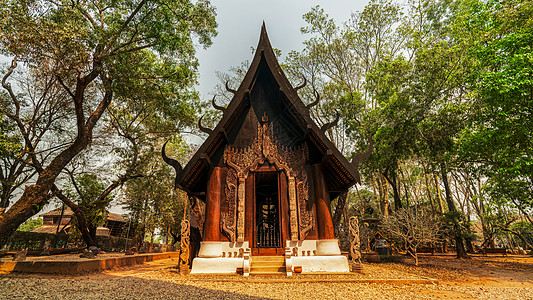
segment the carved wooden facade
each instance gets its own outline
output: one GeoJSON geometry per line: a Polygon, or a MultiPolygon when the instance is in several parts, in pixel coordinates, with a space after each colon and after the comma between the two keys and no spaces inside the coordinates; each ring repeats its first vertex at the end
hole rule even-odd
{"type": "Polygon", "coordinates": [[[231,242],[244,242],[245,222],[244,208],[245,204],[245,192],[246,180],[249,173],[253,172],[266,163],[275,166],[276,170],[283,171],[288,180],[290,235],[291,241],[297,241],[299,237],[303,240],[307,234],[314,226],[314,219],[308,205],[309,193],[307,177],[304,167],[309,157],[306,143],[293,148],[280,146],[273,134],[272,124],[258,124],[257,136],[251,146],[243,149],[227,146],[224,152],[224,161],[229,168],[226,180],[225,194],[229,212],[223,214],[221,221],[221,227],[231,242]]]}
{"type": "Polygon", "coordinates": [[[360,179],[357,167],[360,160],[367,156],[370,152],[359,154],[355,162],[349,163],[324,133],[333,124],[327,124],[319,128],[309,115],[309,109],[318,102],[305,105],[285,76],[277,61],[263,26],[259,43],[249,70],[238,89],[234,90],[226,86],[235,95],[226,108],[218,106],[213,98],[213,106],[223,111],[223,117],[213,130],[204,128],[199,121],[200,128],[209,136],[183,170],[177,162],[163,155],[166,162],[173,165],[177,172],[176,184],[190,195],[206,202],[202,236],[204,240],[237,243],[248,242],[251,248],[271,247],[283,249],[286,243],[308,240],[333,239],[333,227],[329,202],[360,179]]]}

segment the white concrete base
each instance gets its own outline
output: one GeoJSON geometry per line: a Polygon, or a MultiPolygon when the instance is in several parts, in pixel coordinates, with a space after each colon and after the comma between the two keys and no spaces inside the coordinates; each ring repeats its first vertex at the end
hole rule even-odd
{"type": "Polygon", "coordinates": [[[347,257],[340,255],[336,256],[305,256],[291,257],[292,267],[301,266],[303,274],[307,273],[322,272],[350,272],[349,266],[347,257]]]}
{"type": "Polygon", "coordinates": [[[292,256],[309,256],[316,255],[317,244],[317,240],[313,240],[293,241],[287,240],[286,243],[286,247],[291,249],[292,256]]]}
{"type": "Polygon", "coordinates": [[[222,257],[231,258],[242,257],[244,252],[249,246],[249,242],[241,242],[241,243],[209,241],[205,241],[200,243],[200,247],[198,257],[205,258],[213,258],[222,257]]]}
{"type": "Polygon", "coordinates": [[[316,242],[317,248],[316,252],[318,256],[323,256],[330,255],[337,256],[341,254],[341,253],[337,239],[330,239],[326,240],[317,240],[316,242]]]}
{"type": "Polygon", "coordinates": [[[249,247],[249,243],[247,242],[236,243],[230,242],[225,242],[207,241],[201,243],[198,257],[193,260],[191,273],[201,274],[204,273],[236,273],[237,268],[242,268],[244,264],[244,254],[249,247]]]}
{"type": "Polygon", "coordinates": [[[337,239],[328,239],[326,240],[315,240],[293,241],[286,241],[286,247],[291,249],[292,256],[328,256],[330,255],[335,256],[339,256],[341,253],[337,239]]]}
{"type": "Polygon", "coordinates": [[[244,258],[202,258],[198,257],[193,260],[191,274],[216,273],[236,273],[237,269],[243,267],[244,258]]]}
{"type": "Polygon", "coordinates": [[[199,243],[201,244],[198,254],[198,257],[205,258],[212,258],[221,257],[222,255],[222,250],[221,243],[219,242],[207,241],[199,243]]]}

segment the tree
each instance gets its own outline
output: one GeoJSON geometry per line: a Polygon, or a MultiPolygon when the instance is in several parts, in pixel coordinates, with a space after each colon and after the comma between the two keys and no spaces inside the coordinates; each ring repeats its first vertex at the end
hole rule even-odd
{"type": "MultiPolygon", "coordinates": [[[[311,36],[305,43],[305,49],[300,53],[292,52],[284,65],[289,67],[287,74],[295,81],[305,77],[309,84],[299,92],[303,100],[311,104],[320,96],[321,101],[310,113],[319,126],[337,120],[336,126],[327,130],[326,134],[336,145],[338,149],[348,157],[368,148],[368,139],[375,134],[374,128],[363,125],[377,104],[368,90],[366,76],[386,55],[395,55],[402,47],[404,42],[398,22],[402,17],[402,11],[399,5],[385,0],[377,0],[369,3],[362,12],[354,13],[344,25],[339,26],[318,5],[302,17],[309,24],[300,31],[311,36]]],[[[335,218],[340,219],[341,213],[346,205],[346,195],[342,195],[332,202],[336,212],[335,218]]]]}
{"type": "Polygon", "coordinates": [[[0,115],[0,158],[2,162],[0,165],[0,181],[1,185],[0,204],[0,214],[10,205],[10,199],[12,198],[14,191],[30,177],[25,164],[20,158],[20,142],[19,137],[14,134],[15,130],[14,125],[4,116],[0,115]],[[24,173],[26,176],[21,181],[18,177],[24,173]]]}
{"type": "MultiPolygon", "coordinates": [[[[93,246],[97,246],[96,237],[96,228],[104,225],[107,217],[107,207],[114,198],[108,194],[103,195],[106,188],[105,186],[98,178],[95,174],[84,174],[72,180],[71,184],[74,190],[66,190],[65,194],[67,194],[69,199],[73,199],[77,204],[77,208],[75,213],[77,222],[76,221],[76,226],[82,233],[82,235],[88,247],[93,246]],[[89,240],[82,232],[87,230],[89,232],[90,238],[89,240]],[[85,220],[80,220],[80,211],[85,220]]],[[[68,206],[72,208],[72,204],[68,206]]]]}
{"type": "Polygon", "coordinates": [[[488,178],[489,195],[495,200],[504,199],[512,206],[516,207],[529,222],[533,224],[531,214],[533,210],[533,139],[532,133],[533,123],[531,116],[533,104],[532,96],[533,84],[530,78],[533,68],[530,58],[532,54],[531,43],[533,33],[531,15],[533,11],[533,3],[529,1],[464,1],[455,24],[457,29],[452,33],[457,40],[469,45],[468,55],[476,62],[467,79],[472,91],[472,116],[470,126],[462,132],[459,149],[464,160],[475,163],[476,170],[488,178]]]}
{"type": "Polygon", "coordinates": [[[418,265],[418,258],[416,250],[422,243],[433,243],[437,242],[439,238],[438,234],[442,227],[439,222],[428,222],[428,214],[424,212],[424,210],[419,208],[411,209],[402,209],[397,210],[383,220],[382,227],[385,232],[392,238],[401,241],[401,244],[406,246],[407,253],[415,259],[415,265],[418,265]]]}
{"type": "MultiPolygon", "coordinates": [[[[121,203],[129,212],[129,218],[136,229],[135,235],[141,243],[148,234],[152,236],[157,228],[168,239],[171,234],[176,236],[179,231],[179,225],[183,214],[183,210],[187,196],[175,190],[171,168],[163,162],[157,152],[145,152],[146,159],[143,159],[143,163],[139,169],[145,176],[133,179],[125,183],[124,194],[124,198],[121,203]]],[[[178,139],[173,143],[166,144],[167,153],[172,152],[177,153],[173,157],[183,157],[187,150],[178,139]]]]}
{"type": "MultiPolygon", "coordinates": [[[[13,62],[2,80],[2,86],[7,92],[7,100],[13,107],[2,107],[2,113],[15,122],[18,130],[24,140],[24,148],[28,148],[33,166],[39,172],[35,184],[27,185],[20,199],[0,217],[0,247],[20,224],[40,210],[59,190],[54,182],[66,165],[92,142],[94,129],[114,99],[142,87],[149,87],[178,101],[196,97],[189,89],[193,83],[197,64],[194,57],[193,34],[206,47],[215,33],[214,9],[205,0],[194,3],[187,1],[147,0],[135,1],[72,2],[68,1],[13,1],[3,0],[0,4],[0,15],[3,21],[0,26],[1,46],[2,53],[14,57],[13,62]],[[23,62],[29,70],[39,70],[52,75],[54,86],[60,86],[67,96],[64,106],[76,126],[68,144],[46,163],[40,161],[33,146],[22,111],[24,99],[8,81],[19,63],[23,62]],[[171,91],[160,89],[161,83],[173,82],[176,87],[171,91]]],[[[139,93],[135,99],[142,103],[149,95],[139,93]]]]}

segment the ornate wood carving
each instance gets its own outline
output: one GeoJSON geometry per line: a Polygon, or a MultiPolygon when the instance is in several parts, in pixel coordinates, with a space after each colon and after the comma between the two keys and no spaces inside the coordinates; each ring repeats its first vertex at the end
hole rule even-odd
{"type": "MultiPolygon", "coordinates": [[[[191,199],[193,199],[194,203],[192,207],[192,213],[193,215],[196,219],[198,226],[200,229],[204,228],[204,224],[205,218],[204,219],[205,213],[205,204],[204,204],[195,197],[191,199]]],[[[200,234],[202,237],[203,233],[203,230],[200,230],[200,234]]]]}
{"type": "Polygon", "coordinates": [[[287,175],[289,194],[289,211],[290,237],[292,241],[297,241],[299,232],[302,240],[314,226],[314,221],[310,213],[307,209],[308,195],[307,176],[304,169],[305,164],[308,159],[308,150],[306,144],[291,149],[281,146],[273,136],[272,124],[268,125],[264,116],[264,124],[258,124],[258,133],[251,146],[243,149],[239,149],[229,146],[224,150],[224,161],[229,167],[235,179],[228,174],[226,182],[226,197],[230,210],[222,219],[224,231],[232,241],[240,242],[244,242],[244,223],[245,181],[250,171],[254,171],[260,166],[267,162],[273,165],[279,170],[283,170],[287,175]],[[236,207],[236,213],[232,214],[232,207],[236,207]],[[236,223],[236,230],[229,225],[236,223]],[[233,215],[236,219],[230,220],[233,215]],[[235,187],[237,191],[235,198],[235,187]]]}
{"type": "Polygon", "coordinates": [[[350,248],[352,263],[357,263],[361,264],[360,242],[358,221],[357,217],[353,216],[349,218],[349,228],[351,240],[351,244],[350,248]]]}
{"type": "Polygon", "coordinates": [[[299,220],[300,240],[304,240],[310,231],[314,228],[315,220],[310,210],[308,210],[309,192],[308,182],[307,178],[307,174],[302,167],[297,177],[298,181],[298,185],[297,190],[298,192],[299,220]]]}
{"type": "Polygon", "coordinates": [[[231,242],[235,242],[236,218],[236,206],[237,184],[238,184],[237,179],[236,171],[230,168],[229,169],[226,177],[225,194],[226,198],[226,202],[228,206],[228,212],[222,214],[221,220],[221,224],[222,230],[231,242]]]}
{"type": "Polygon", "coordinates": [[[179,264],[180,274],[189,274],[189,253],[190,231],[190,222],[184,218],[181,223],[181,236],[180,249],[179,264]]]}

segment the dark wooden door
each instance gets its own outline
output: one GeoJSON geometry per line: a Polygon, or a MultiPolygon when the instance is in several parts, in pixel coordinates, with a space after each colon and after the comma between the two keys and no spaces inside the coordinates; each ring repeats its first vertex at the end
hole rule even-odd
{"type": "Polygon", "coordinates": [[[256,248],[256,254],[273,255],[277,255],[278,249],[282,249],[282,237],[280,217],[281,206],[280,208],[279,172],[273,171],[267,171],[263,172],[258,172],[254,173],[255,181],[254,222],[253,248],[256,248]]]}

